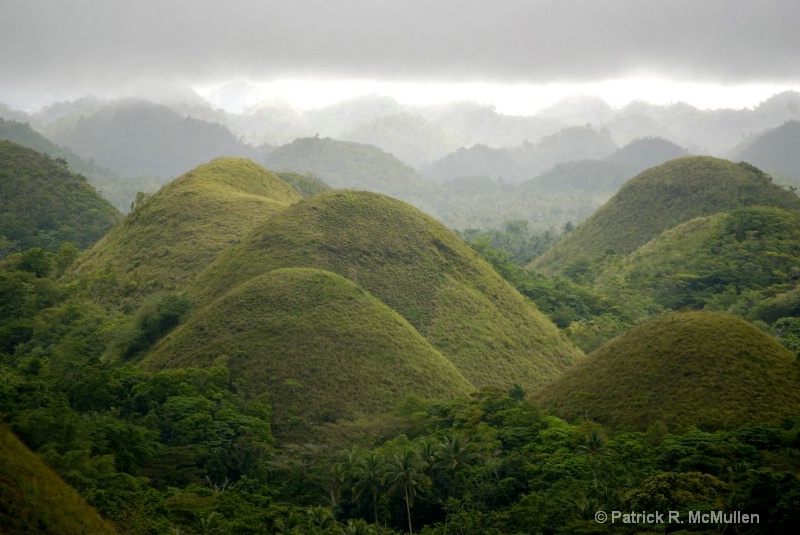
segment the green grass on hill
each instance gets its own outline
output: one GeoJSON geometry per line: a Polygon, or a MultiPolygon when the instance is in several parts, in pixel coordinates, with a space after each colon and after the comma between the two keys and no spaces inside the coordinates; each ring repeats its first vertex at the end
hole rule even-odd
{"type": "Polygon", "coordinates": [[[544,407],[552,409],[566,419],[589,418],[618,428],[644,430],[650,425],[663,423],[673,431],[695,426],[705,428],[733,428],[750,423],[777,421],[788,415],[800,413],[800,369],[794,355],[769,335],[743,320],[730,315],[708,312],[687,312],[662,316],[610,341],[536,393],[534,397],[544,407]]]}
{"type": "Polygon", "coordinates": [[[565,272],[580,264],[590,264],[609,254],[628,254],[654,238],[663,231],[696,217],[748,206],[761,205],[772,206],[796,211],[800,210],[800,198],[795,194],[772,183],[770,177],[748,164],[737,164],[711,157],[690,156],[673,160],[645,171],[625,184],[616,195],[554,247],[533,262],[532,266],[546,273],[565,272]]]}
{"type": "Polygon", "coordinates": [[[23,534],[86,535],[116,534],[116,532],[73,488],[68,485],[37,456],[32,452],[4,425],[0,424],[0,533],[7,535],[23,534]]]}
{"type": "MultiPolygon", "coordinates": [[[[717,308],[730,308],[747,291],[760,291],[769,297],[789,289],[800,264],[800,213],[769,207],[750,207],[693,219],[665,232],[598,277],[595,286],[612,294],[622,285],[632,300],[647,297],[662,307],[671,309],[712,307],[717,308]]],[[[753,294],[746,298],[753,301],[753,294]]]]}
{"type": "Polygon", "coordinates": [[[110,303],[124,302],[160,291],[170,291],[182,288],[193,276],[207,266],[219,253],[276,212],[301,199],[299,194],[275,175],[248,160],[237,158],[220,158],[198,167],[165,186],[153,196],[143,201],[115,228],[78,260],[72,275],[88,282],[94,296],[110,303]]]}
{"type": "Polygon", "coordinates": [[[153,350],[142,364],[148,367],[210,366],[217,358],[224,357],[235,378],[251,394],[270,393],[277,433],[284,432],[300,421],[315,423],[373,416],[390,410],[405,396],[410,394],[429,399],[447,398],[467,394],[474,389],[452,364],[435,349],[402,317],[351,281],[333,273],[312,269],[294,268],[273,271],[250,280],[196,313],[153,350]]]}
{"type": "Polygon", "coordinates": [[[0,239],[8,240],[6,248],[15,242],[18,248],[43,247],[55,251],[61,243],[68,241],[82,249],[95,242],[122,218],[121,214],[97,193],[83,176],[71,173],[66,165],[34,150],[9,141],[0,141],[0,239]]]}
{"type": "Polygon", "coordinates": [[[477,387],[489,386],[510,387],[516,383],[533,390],[559,373],[581,356],[581,352],[569,344],[552,324],[453,233],[432,218],[402,202],[375,193],[332,191],[316,195],[289,207],[258,228],[230,250],[223,253],[191,286],[190,294],[201,302],[218,297],[242,282],[277,268],[292,267],[318,268],[342,275],[361,286],[400,314],[443,354],[477,387]]]}

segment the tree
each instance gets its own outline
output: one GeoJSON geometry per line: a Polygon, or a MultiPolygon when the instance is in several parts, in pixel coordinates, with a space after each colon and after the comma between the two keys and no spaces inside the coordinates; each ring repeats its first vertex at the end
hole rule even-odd
{"type": "Polygon", "coordinates": [[[377,508],[378,502],[383,485],[385,462],[381,455],[373,451],[356,458],[351,469],[351,476],[353,480],[353,495],[354,501],[358,501],[365,491],[369,494],[374,515],[374,522],[378,524],[378,512],[377,508]]]}
{"type": "Polygon", "coordinates": [[[415,450],[408,448],[401,453],[396,454],[393,461],[387,464],[383,482],[390,482],[389,492],[391,493],[398,489],[402,489],[404,495],[407,513],[409,533],[413,533],[413,530],[410,511],[413,501],[417,494],[419,488],[430,483],[430,478],[423,473],[424,467],[415,450]]]}

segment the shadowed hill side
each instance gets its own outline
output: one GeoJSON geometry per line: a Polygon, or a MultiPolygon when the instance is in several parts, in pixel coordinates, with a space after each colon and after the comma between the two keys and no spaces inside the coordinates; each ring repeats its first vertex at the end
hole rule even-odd
{"type": "Polygon", "coordinates": [[[735,157],[753,164],[770,173],[776,173],[791,180],[794,185],[800,183],[800,136],[800,120],[789,121],[778,127],[767,131],[750,140],[734,151],[735,157]]]}
{"type": "Polygon", "coordinates": [[[101,197],[83,176],[71,173],[64,164],[36,151],[9,141],[0,141],[0,237],[15,243],[19,248],[42,247],[54,250],[62,243],[68,241],[83,249],[95,242],[122,218],[122,214],[101,197]]]}
{"type": "Polygon", "coordinates": [[[707,312],[690,312],[662,316],[613,339],[537,392],[534,397],[543,407],[550,408],[565,419],[590,418],[618,428],[644,430],[652,424],[663,421],[672,431],[694,426],[709,428],[733,428],[749,423],[777,421],[788,415],[800,413],[800,372],[794,355],[773,338],[754,326],[734,316],[707,312]]]}
{"type": "Polygon", "coordinates": [[[261,274],[283,267],[309,267],[335,272],[360,285],[400,314],[461,371],[476,387],[489,386],[509,387],[517,383],[528,389],[536,388],[580,357],[580,351],[571,346],[552,324],[453,233],[435,220],[405,203],[375,193],[331,191],[310,197],[286,209],[254,231],[232,249],[222,254],[191,287],[191,292],[200,302],[218,297],[237,285],[261,274]]]}
{"type": "Polygon", "coordinates": [[[255,394],[270,393],[277,430],[291,428],[293,420],[304,420],[311,423],[376,415],[390,410],[404,396],[411,394],[430,399],[467,395],[473,388],[456,369],[399,315],[361,288],[341,276],[321,270],[296,268],[276,270],[248,281],[196,313],[152,351],[142,364],[148,367],[208,366],[219,356],[227,356],[227,364],[247,391],[255,394]]]}
{"type": "Polygon", "coordinates": [[[117,533],[115,529],[87,504],[77,491],[68,485],[36,455],[32,452],[4,425],[0,423],[0,534],[84,535],[88,533],[100,535],[117,533]]]}
{"type": "Polygon", "coordinates": [[[117,299],[136,299],[160,290],[173,290],[181,288],[197,273],[203,269],[225,248],[278,211],[302,198],[299,194],[275,175],[248,160],[236,158],[221,158],[196,168],[162,188],[158,193],[140,203],[124,221],[80,258],[70,277],[86,279],[94,288],[93,293],[102,300],[117,299]]]}
{"type": "Polygon", "coordinates": [[[533,262],[532,266],[546,273],[560,272],[580,262],[590,263],[607,254],[627,254],[654,238],[663,231],[692,218],[746,206],[760,205],[773,206],[790,210],[800,210],[800,197],[772,183],[768,176],[748,164],[736,164],[716,158],[691,156],[674,160],[648,170],[629,181],[603,206],[554,247],[533,262]]]}

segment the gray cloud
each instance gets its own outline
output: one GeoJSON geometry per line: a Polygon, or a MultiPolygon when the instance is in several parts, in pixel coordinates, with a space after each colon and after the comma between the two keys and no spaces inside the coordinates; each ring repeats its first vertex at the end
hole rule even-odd
{"type": "Polygon", "coordinates": [[[645,71],[675,78],[730,83],[753,82],[797,82],[800,77],[800,2],[777,0],[331,0],[258,1],[254,0],[0,0],[0,86],[53,84],[109,86],[144,79],[167,78],[191,82],[212,82],[236,77],[263,80],[306,75],[400,79],[459,80],[487,80],[525,82],[571,81],[578,82],[616,78],[645,71]]]}

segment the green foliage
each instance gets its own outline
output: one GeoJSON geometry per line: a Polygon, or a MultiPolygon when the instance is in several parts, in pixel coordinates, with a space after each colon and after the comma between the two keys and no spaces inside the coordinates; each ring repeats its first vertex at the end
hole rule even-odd
{"type": "Polygon", "coordinates": [[[588,417],[616,427],[644,430],[659,421],[671,429],[683,429],[693,426],[709,428],[729,428],[752,422],[777,421],[800,410],[800,397],[797,386],[799,378],[796,358],[768,334],[734,316],[704,312],[665,315],[635,328],[606,344],[537,392],[534,397],[566,418],[588,417]]]}
{"type": "Polygon", "coordinates": [[[99,516],[74,489],[69,486],[16,438],[4,424],[0,424],[0,515],[0,530],[4,533],[35,533],[59,535],[103,534],[116,534],[113,527],[99,516]]]}
{"type": "Polygon", "coordinates": [[[0,141],[0,236],[13,243],[21,250],[38,246],[55,252],[63,242],[71,242],[81,248],[86,248],[97,240],[121,219],[121,214],[99,195],[83,176],[71,173],[65,166],[45,155],[8,141],[0,141]]]}

